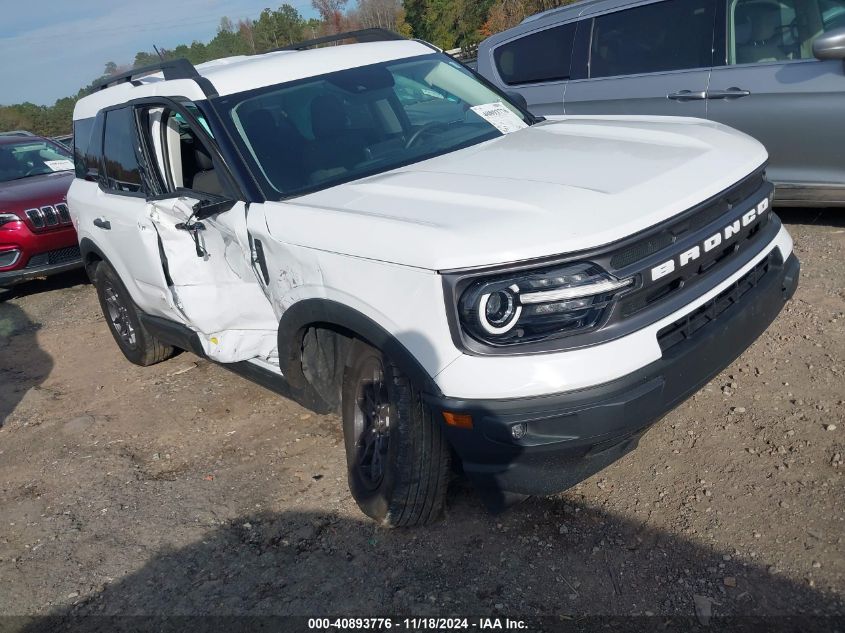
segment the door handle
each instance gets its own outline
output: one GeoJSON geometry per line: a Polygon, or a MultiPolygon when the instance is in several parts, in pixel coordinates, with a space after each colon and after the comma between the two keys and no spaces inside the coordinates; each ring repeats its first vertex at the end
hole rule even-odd
{"type": "Polygon", "coordinates": [[[101,218],[96,218],[93,222],[94,226],[104,230],[111,230],[111,226],[110,222],[101,218]]]}
{"type": "Polygon", "coordinates": [[[726,90],[707,91],[706,96],[707,99],[730,99],[739,98],[751,95],[750,91],[741,89],[736,87],[733,87],[726,90]]]}
{"type": "Polygon", "coordinates": [[[679,101],[684,101],[703,100],[707,98],[705,91],[698,91],[694,92],[689,90],[681,90],[667,95],[668,99],[679,101]]]}

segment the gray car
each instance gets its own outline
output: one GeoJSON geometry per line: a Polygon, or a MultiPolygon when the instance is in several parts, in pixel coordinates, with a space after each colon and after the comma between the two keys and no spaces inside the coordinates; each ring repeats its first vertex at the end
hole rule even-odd
{"type": "Polygon", "coordinates": [[[586,0],[528,18],[518,26],[485,40],[479,48],[478,69],[483,76],[504,90],[521,94],[534,114],[644,114],[701,117],[720,122],[751,134],[765,144],[770,154],[769,177],[777,186],[777,202],[783,205],[845,205],[845,0],[664,0],[647,2],[630,0],[586,0]]]}

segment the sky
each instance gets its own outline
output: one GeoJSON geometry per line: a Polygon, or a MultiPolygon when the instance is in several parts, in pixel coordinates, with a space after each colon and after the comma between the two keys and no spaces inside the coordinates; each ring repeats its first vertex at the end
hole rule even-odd
{"type": "Polygon", "coordinates": [[[0,104],[6,105],[28,101],[41,105],[52,105],[58,98],[75,95],[77,91],[102,74],[106,62],[113,61],[119,65],[132,64],[136,51],[153,51],[153,45],[168,48],[195,40],[206,42],[214,36],[222,16],[228,16],[236,22],[241,18],[256,18],[265,7],[276,8],[285,1],[296,7],[306,19],[315,15],[310,0],[0,0],[0,104]]]}

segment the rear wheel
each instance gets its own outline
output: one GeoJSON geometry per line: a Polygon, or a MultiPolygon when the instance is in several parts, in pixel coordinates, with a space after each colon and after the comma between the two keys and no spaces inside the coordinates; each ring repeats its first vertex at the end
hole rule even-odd
{"type": "Polygon", "coordinates": [[[144,327],[139,318],[139,312],[122,282],[110,264],[103,262],[97,266],[94,276],[94,281],[102,310],[112,335],[126,358],[132,363],[143,366],[149,366],[170,358],[174,352],[174,348],[161,342],[144,327]]]}
{"type": "Polygon", "coordinates": [[[442,513],[450,470],[450,452],[441,426],[408,378],[378,350],[362,344],[356,344],[352,360],[344,375],[342,411],[350,491],[363,512],[386,527],[423,525],[435,521],[442,513]]]}

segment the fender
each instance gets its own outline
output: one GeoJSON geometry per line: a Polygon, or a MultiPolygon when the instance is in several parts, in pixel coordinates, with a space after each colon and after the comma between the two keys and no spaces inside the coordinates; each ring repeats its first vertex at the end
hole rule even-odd
{"type": "Polygon", "coordinates": [[[302,373],[300,362],[300,344],[304,330],[311,326],[325,325],[339,328],[379,349],[396,364],[405,375],[423,392],[432,396],[443,396],[433,379],[409,350],[391,334],[375,321],[354,309],[338,302],[326,299],[315,298],[304,300],[293,305],[282,315],[279,328],[278,345],[279,358],[282,370],[292,388],[300,390],[310,388],[302,373]]]}

